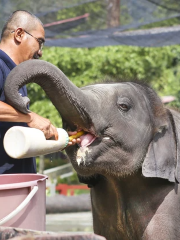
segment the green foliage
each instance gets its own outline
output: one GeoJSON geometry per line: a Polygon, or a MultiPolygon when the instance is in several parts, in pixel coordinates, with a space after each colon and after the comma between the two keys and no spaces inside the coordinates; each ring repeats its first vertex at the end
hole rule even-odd
{"type": "Polygon", "coordinates": [[[30,83],[32,84],[27,84],[28,92],[29,97],[30,95],[31,102],[31,106],[34,102],[38,101],[41,101],[45,99],[46,99],[46,95],[42,88],[38,85],[35,83],[30,83]]]}
{"type": "Polygon", "coordinates": [[[148,81],[158,78],[164,74],[164,70],[172,67],[174,59],[180,51],[178,47],[173,50],[171,47],[157,48],[142,48],[138,47],[116,46],[111,47],[102,47],[91,49],[81,49],[59,48],[54,47],[52,48],[46,48],[44,52],[44,60],[48,61],[52,63],[58,67],[76,84],[80,87],[86,85],[95,81],[96,80],[106,76],[132,78],[145,79],[148,81]]]}
{"type": "Polygon", "coordinates": [[[42,116],[49,119],[53,125],[59,128],[62,127],[62,121],[60,115],[54,106],[49,99],[46,99],[42,100],[38,100],[33,103],[30,108],[31,111],[35,112],[41,116],[42,116]]]}
{"type": "Polygon", "coordinates": [[[77,174],[74,170],[72,175],[68,177],[62,178],[59,176],[57,179],[57,184],[61,184],[59,183],[64,184],[72,185],[76,184],[80,184],[77,174]]]}
{"type": "MultiPolygon", "coordinates": [[[[59,166],[63,165],[68,163],[68,160],[66,159],[56,158],[49,156],[45,156],[44,159],[44,170],[59,166]]],[[[37,173],[39,170],[39,157],[36,157],[36,161],[37,173]]]]}
{"type": "Polygon", "coordinates": [[[179,63],[180,47],[178,46],[157,48],[146,48],[122,46],[114,46],[112,47],[100,47],[92,49],[81,49],[59,48],[55,47],[51,48],[46,48],[44,52],[44,60],[51,62],[62,70],[70,79],[75,84],[79,87],[92,83],[99,79],[99,80],[108,76],[120,78],[145,80],[145,81],[153,83],[156,89],[161,92],[165,83],[169,79],[173,78],[175,69],[179,63]]]}

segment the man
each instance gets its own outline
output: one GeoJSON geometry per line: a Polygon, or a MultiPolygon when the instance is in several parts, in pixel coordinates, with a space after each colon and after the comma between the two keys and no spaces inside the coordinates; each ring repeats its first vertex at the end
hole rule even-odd
{"type": "MultiPolygon", "coordinates": [[[[57,129],[53,126],[49,120],[42,117],[33,112],[26,114],[21,113],[6,103],[3,88],[4,90],[4,83],[9,72],[17,65],[24,61],[32,59],[39,59],[42,55],[42,48],[45,41],[45,34],[42,22],[38,18],[32,14],[26,11],[22,10],[18,10],[13,13],[8,20],[2,30],[1,36],[0,51],[0,174],[15,173],[36,173],[36,166],[35,159],[33,158],[20,159],[16,160],[9,157],[5,152],[3,145],[3,139],[6,132],[10,127],[18,125],[19,126],[27,126],[39,129],[44,133],[46,139],[53,137],[57,140],[58,136],[57,129]]],[[[19,90],[19,94],[23,96],[27,96],[26,85],[19,90]]],[[[68,144],[70,145],[76,143],[76,140],[68,144]]],[[[74,135],[76,133],[69,133],[74,135]]]]}

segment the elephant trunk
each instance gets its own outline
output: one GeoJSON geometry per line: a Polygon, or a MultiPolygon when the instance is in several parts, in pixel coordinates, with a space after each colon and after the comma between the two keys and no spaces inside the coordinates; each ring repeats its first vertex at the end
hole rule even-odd
{"type": "Polygon", "coordinates": [[[26,97],[22,97],[17,91],[24,85],[32,82],[36,83],[41,86],[56,108],[59,112],[62,118],[71,126],[73,125],[80,126],[86,129],[90,129],[91,122],[90,118],[88,114],[89,111],[88,106],[90,101],[87,96],[66,77],[63,72],[53,65],[45,61],[39,60],[29,60],[20,64],[13,69],[8,76],[6,80],[4,89],[7,102],[18,110],[24,113],[28,113],[27,104],[29,103],[29,99],[26,97]]]}

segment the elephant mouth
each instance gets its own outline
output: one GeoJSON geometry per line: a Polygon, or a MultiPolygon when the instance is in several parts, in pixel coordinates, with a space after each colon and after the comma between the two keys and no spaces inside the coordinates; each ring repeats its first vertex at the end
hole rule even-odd
{"type": "Polygon", "coordinates": [[[79,167],[81,165],[86,165],[87,161],[87,156],[89,156],[89,155],[92,151],[92,149],[90,149],[90,145],[98,138],[96,136],[90,133],[86,133],[80,137],[81,141],[78,145],[76,156],[76,161],[79,167]]]}
{"type": "Polygon", "coordinates": [[[84,135],[80,136],[81,142],[70,147],[70,149],[68,148],[66,152],[69,156],[71,160],[71,162],[80,167],[85,167],[89,166],[94,163],[97,159],[97,155],[100,149],[102,149],[104,145],[108,145],[111,141],[114,142],[112,138],[108,136],[99,136],[94,127],[91,125],[90,129],[88,130],[81,127],[76,128],[75,125],[68,128],[68,124],[64,122],[64,127],[70,131],[74,131],[80,129],[84,131],[84,135]]]}
{"type": "MultiPolygon", "coordinates": [[[[93,150],[91,149],[90,151],[90,147],[93,142],[97,139],[99,138],[95,132],[94,128],[88,131],[86,128],[86,130],[81,127],[81,131],[84,131],[84,134],[79,137],[81,141],[81,142],[76,144],[72,146],[71,147],[71,151],[75,152],[75,155],[73,153],[73,156],[75,156],[75,163],[79,166],[85,165],[86,159],[87,161],[87,156],[89,156],[89,153],[93,150]]],[[[64,127],[66,127],[66,131],[78,131],[76,132],[80,131],[74,126],[70,128],[67,124],[67,123],[64,122],[64,127]]]]}
{"type": "Polygon", "coordinates": [[[98,148],[100,147],[100,144],[105,143],[107,144],[111,138],[107,136],[99,137],[101,136],[96,136],[93,134],[89,132],[85,132],[85,134],[80,137],[81,141],[80,143],[76,145],[76,152],[75,156],[76,164],[79,166],[88,166],[95,162],[96,161],[96,157],[92,157],[94,156],[97,149],[98,148]]]}

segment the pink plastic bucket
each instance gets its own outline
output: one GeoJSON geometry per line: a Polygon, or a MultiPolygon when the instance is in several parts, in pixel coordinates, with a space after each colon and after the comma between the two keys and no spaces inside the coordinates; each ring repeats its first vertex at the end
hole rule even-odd
{"type": "Polygon", "coordinates": [[[0,226],[5,226],[22,228],[41,231],[45,231],[45,225],[46,203],[46,182],[47,176],[38,174],[5,174],[0,176],[0,226]]]}

